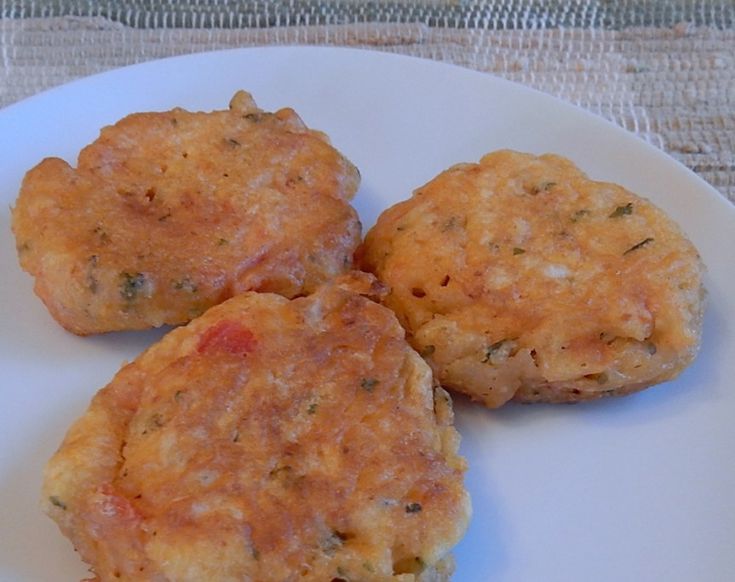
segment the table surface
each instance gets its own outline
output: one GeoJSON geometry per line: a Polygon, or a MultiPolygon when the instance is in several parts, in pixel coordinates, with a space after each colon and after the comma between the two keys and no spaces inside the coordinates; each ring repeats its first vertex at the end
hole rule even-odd
{"type": "Polygon", "coordinates": [[[584,0],[573,2],[530,0],[402,0],[364,3],[353,0],[292,0],[288,2],[221,0],[128,0],[93,3],[81,0],[0,0],[0,107],[70,80],[124,65],[185,53],[238,47],[291,44],[347,46],[394,52],[449,62],[504,77],[565,99],[628,129],[685,164],[735,203],[735,0],[620,1],[584,0]]]}

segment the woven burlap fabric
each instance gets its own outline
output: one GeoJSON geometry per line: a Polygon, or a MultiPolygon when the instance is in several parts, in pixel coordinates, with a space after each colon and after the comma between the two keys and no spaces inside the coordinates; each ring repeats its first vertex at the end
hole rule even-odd
{"type": "Polygon", "coordinates": [[[611,28],[521,28],[443,27],[414,22],[377,22],[249,28],[207,26],[198,28],[133,26],[101,16],[24,17],[0,19],[0,106],[79,77],[124,65],[168,56],[225,48],[270,45],[326,45],[368,48],[440,60],[499,75],[565,99],[617,123],[679,159],[735,203],[735,29],[683,23],[673,25],[611,28]]]}

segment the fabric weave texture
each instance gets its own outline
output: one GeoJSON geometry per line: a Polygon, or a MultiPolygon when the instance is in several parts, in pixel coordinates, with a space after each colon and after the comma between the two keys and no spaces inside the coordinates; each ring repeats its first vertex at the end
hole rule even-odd
{"type": "Polygon", "coordinates": [[[570,101],[633,132],[684,163],[735,203],[735,0],[615,2],[592,0],[565,2],[533,0],[411,0],[387,2],[358,2],[354,0],[292,0],[288,2],[217,0],[124,0],[119,2],[0,0],[0,106],[5,106],[43,90],[77,78],[121,66],[174,55],[238,47],[276,45],[329,45],[380,50],[438,60],[498,75],[570,101]]]}

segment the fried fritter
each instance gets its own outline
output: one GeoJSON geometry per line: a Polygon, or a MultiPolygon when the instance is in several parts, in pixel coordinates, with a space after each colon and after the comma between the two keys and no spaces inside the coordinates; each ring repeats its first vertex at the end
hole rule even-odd
{"type": "Polygon", "coordinates": [[[358,252],[362,266],[392,288],[384,303],[395,311],[409,333],[409,341],[429,361],[442,385],[468,395],[492,408],[511,400],[569,402],[630,393],[677,376],[695,357],[700,341],[704,305],[703,266],[695,249],[675,224],[655,205],[615,184],[591,181],[570,161],[555,155],[533,156],[506,150],[486,155],[479,163],[454,166],[417,190],[411,198],[384,212],[358,252]]]}
{"type": "Polygon", "coordinates": [[[432,389],[431,370],[404,339],[404,331],[389,310],[359,294],[380,293],[380,286],[371,275],[357,273],[337,279],[308,297],[290,300],[274,294],[246,293],[213,308],[187,326],[176,329],[126,367],[95,396],[88,410],[72,427],[44,473],[43,506],[90,565],[99,580],[142,580],[211,581],[224,580],[291,581],[296,580],[447,581],[452,570],[451,549],[465,531],[471,509],[462,483],[466,462],[457,454],[459,438],[453,426],[450,396],[439,387],[432,389]]]}
{"type": "Polygon", "coordinates": [[[13,225],[21,266],[35,277],[35,290],[56,320],[67,329],[80,335],[183,323],[235,294],[249,290],[273,292],[292,297],[313,291],[319,284],[350,269],[360,234],[359,218],[349,203],[359,184],[359,171],[330,145],[325,134],[308,129],[291,108],[269,113],[259,110],[249,94],[239,91],[232,99],[229,110],[203,113],[176,109],[165,112],[133,114],[102,130],[100,137],[81,152],[76,170],[58,158],[47,158],[26,174],[13,214],[13,225]]]}

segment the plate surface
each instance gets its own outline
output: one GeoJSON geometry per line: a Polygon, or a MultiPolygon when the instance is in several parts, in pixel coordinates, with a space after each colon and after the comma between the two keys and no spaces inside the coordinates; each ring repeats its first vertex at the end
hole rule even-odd
{"type": "Polygon", "coordinates": [[[429,61],[346,49],[292,47],[251,49],[192,55],[143,64],[84,79],[28,99],[0,112],[0,381],[0,490],[0,580],[80,580],[87,571],[53,523],[38,511],[41,470],[73,420],[83,413],[91,396],[112,377],[124,360],[130,360],[164,332],[123,333],[81,339],[61,330],[32,292],[32,280],[18,268],[10,225],[10,209],[25,171],[48,155],[74,162],[81,147],[96,138],[100,128],[133,111],[162,110],[180,106],[191,109],[224,108],[236,89],[247,88],[264,110],[293,106],[310,127],[321,129],[360,168],[364,182],[355,202],[367,229],[381,211],[455,162],[474,161],[492,149],[511,148],[537,153],[554,152],[570,157],[594,179],[615,181],[652,200],[678,221],[699,249],[708,268],[709,303],[702,350],[694,365],[675,381],[623,399],[573,406],[510,406],[491,412],[459,400],[456,421],[463,438],[462,450],[471,464],[466,480],[473,498],[474,516],[466,536],[456,550],[457,570],[454,581],[584,582],[726,580],[735,572],[735,421],[735,333],[735,271],[731,254],[735,241],[735,209],[703,181],[664,154],[606,122],[543,94],[479,73],[429,61]]]}

